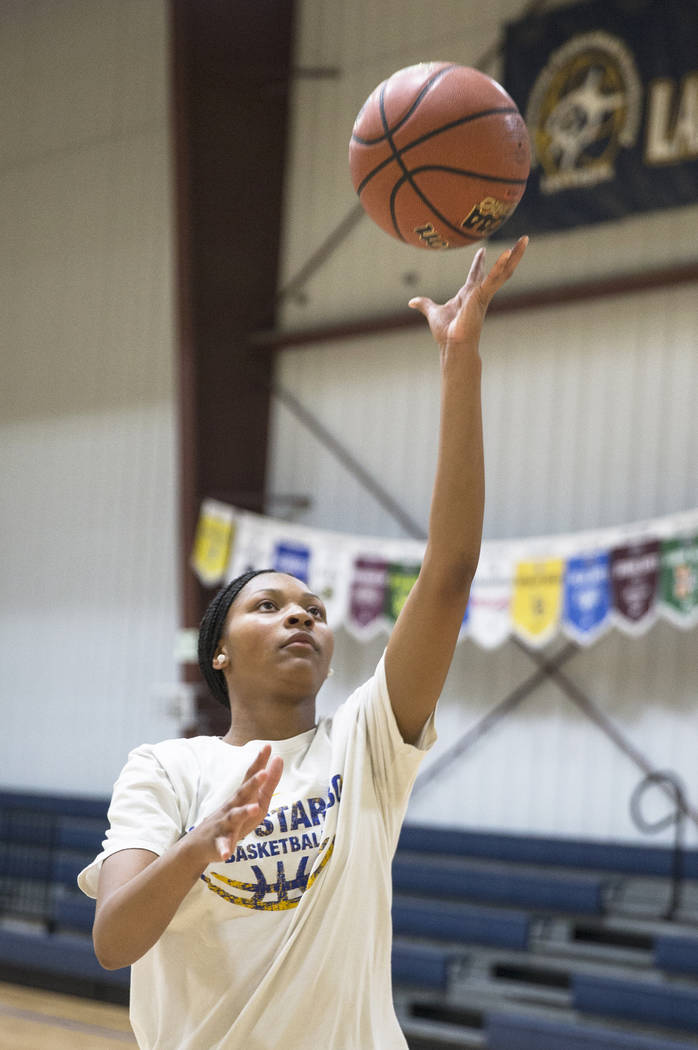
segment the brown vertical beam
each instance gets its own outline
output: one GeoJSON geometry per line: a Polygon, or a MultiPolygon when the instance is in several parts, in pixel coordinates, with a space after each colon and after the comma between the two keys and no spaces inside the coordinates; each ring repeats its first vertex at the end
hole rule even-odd
{"type": "Polygon", "coordinates": [[[208,496],[244,505],[251,510],[263,510],[272,353],[252,349],[251,333],[273,326],[279,249],[293,26],[293,0],[170,0],[172,35],[179,367],[180,485],[180,559],[181,625],[196,625],[208,597],[193,576],[188,563],[201,499],[208,496]]]}

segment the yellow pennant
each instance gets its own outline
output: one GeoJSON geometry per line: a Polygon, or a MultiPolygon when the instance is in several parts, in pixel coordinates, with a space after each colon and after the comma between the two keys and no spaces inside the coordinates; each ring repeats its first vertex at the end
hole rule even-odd
{"type": "Polygon", "coordinates": [[[514,629],[523,639],[537,646],[542,646],[552,637],[557,629],[561,611],[564,559],[548,559],[543,560],[519,562],[515,571],[512,604],[512,618],[514,629]]]}
{"type": "Polygon", "coordinates": [[[205,500],[202,505],[197,526],[191,562],[192,567],[204,585],[212,585],[222,581],[229,565],[235,530],[234,516],[230,508],[213,500],[205,500]]]}

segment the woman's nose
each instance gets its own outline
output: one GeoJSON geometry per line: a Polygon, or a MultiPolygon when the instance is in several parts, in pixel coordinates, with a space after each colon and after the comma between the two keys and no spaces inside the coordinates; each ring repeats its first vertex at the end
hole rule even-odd
{"type": "Polygon", "coordinates": [[[309,626],[313,624],[313,618],[308,611],[299,606],[290,610],[287,616],[287,623],[294,624],[303,623],[309,626]]]}

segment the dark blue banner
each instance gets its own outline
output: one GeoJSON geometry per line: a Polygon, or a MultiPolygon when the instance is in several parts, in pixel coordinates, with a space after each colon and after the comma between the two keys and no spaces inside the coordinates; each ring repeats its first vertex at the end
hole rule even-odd
{"type": "Polygon", "coordinates": [[[526,119],[533,153],[533,165],[525,196],[501,232],[503,237],[568,228],[620,218],[631,213],[698,203],[698,0],[594,0],[527,17],[507,27],[504,84],[526,119]]]}

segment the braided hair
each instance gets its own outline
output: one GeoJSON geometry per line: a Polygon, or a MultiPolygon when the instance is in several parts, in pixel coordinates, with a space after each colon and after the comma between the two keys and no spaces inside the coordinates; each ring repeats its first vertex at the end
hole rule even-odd
{"type": "Polygon", "coordinates": [[[275,572],[274,568],[248,571],[235,578],[214,597],[205,612],[200,625],[198,641],[198,662],[201,673],[215,699],[226,707],[230,707],[227,685],[223,671],[214,668],[212,661],[222,633],[224,623],[231,605],[242,588],[254,577],[263,573],[275,572]]]}

